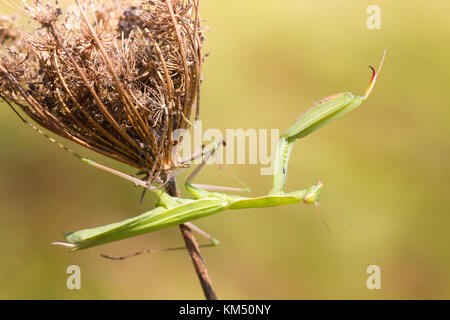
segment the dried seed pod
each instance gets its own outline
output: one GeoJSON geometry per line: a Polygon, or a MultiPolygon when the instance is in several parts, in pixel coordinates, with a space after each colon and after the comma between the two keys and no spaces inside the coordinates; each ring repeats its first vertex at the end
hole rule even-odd
{"type": "Polygon", "coordinates": [[[81,1],[64,12],[54,4],[33,0],[31,4],[17,10],[33,19],[39,26],[31,33],[18,27],[6,19],[0,20],[0,97],[12,107],[17,106],[35,122],[52,132],[90,149],[139,169],[152,182],[163,184],[169,179],[175,168],[183,165],[177,157],[176,146],[170,137],[176,129],[187,129],[192,111],[197,104],[203,58],[202,51],[203,36],[199,16],[199,0],[150,0],[140,1],[136,4],[125,1],[81,1]]]}

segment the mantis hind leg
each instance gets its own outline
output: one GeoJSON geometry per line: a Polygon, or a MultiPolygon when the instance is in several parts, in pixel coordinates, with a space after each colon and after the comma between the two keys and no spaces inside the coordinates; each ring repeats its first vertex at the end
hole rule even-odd
{"type": "MultiPolygon", "coordinates": [[[[112,256],[101,253],[101,257],[111,260],[123,260],[141,255],[159,252],[170,251],[174,251],[187,250],[186,246],[181,247],[176,247],[157,249],[146,249],[124,256],[112,256]]],[[[201,236],[210,241],[211,242],[207,244],[199,245],[199,248],[203,248],[212,247],[219,245],[219,241],[211,235],[201,229],[193,224],[189,222],[186,223],[184,223],[187,227],[191,229],[201,236]]]]}

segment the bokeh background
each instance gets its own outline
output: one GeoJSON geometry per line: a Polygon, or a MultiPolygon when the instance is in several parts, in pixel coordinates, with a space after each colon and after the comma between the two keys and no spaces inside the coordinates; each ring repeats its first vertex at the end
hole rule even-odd
{"type": "MultiPolygon", "coordinates": [[[[202,15],[210,29],[205,46],[210,55],[205,65],[201,116],[204,128],[286,129],[297,115],[315,100],[340,91],[363,93],[370,77],[367,65],[377,65],[386,45],[387,59],[372,96],[361,108],[297,143],[291,159],[287,190],[298,190],[323,178],[325,185],[321,199],[322,205],[375,236],[369,238],[331,217],[326,217],[333,236],[328,235],[313,206],[288,206],[271,209],[251,209],[226,212],[198,221],[198,225],[221,239],[221,246],[202,250],[219,299],[450,299],[450,198],[448,194],[450,149],[449,66],[450,2],[398,1],[304,1],[294,0],[224,1],[202,0],[202,15]],[[366,269],[370,264],[381,267],[381,290],[368,290],[366,269]],[[366,8],[374,4],[381,7],[381,30],[368,30],[366,8]]],[[[202,299],[203,295],[189,257],[186,252],[168,252],[142,256],[121,262],[108,261],[99,257],[100,252],[122,255],[141,249],[177,246],[183,243],[178,227],[89,250],[73,253],[49,243],[62,239],[61,232],[106,224],[139,214],[151,208],[155,199],[148,196],[143,204],[137,203],[141,191],[124,181],[84,165],[21,123],[6,105],[0,104],[0,299],[202,299]],[[73,264],[81,267],[83,289],[70,291],[66,287],[66,268],[73,264]]],[[[265,194],[271,187],[271,176],[261,176],[259,165],[236,165],[228,167],[252,188],[252,195],[265,194]]],[[[197,180],[203,183],[233,185],[235,181],[213,166],[208,166],[197,180]]],[[[129,169],[68,143],[70,147],[94,159],[131,173],[129,169]]],[[[11,12],[4,4],[0,4],[3,15],[11,12]]],[[[187,170],[179,176],[180,186],[187,175],[187,170]]]]}

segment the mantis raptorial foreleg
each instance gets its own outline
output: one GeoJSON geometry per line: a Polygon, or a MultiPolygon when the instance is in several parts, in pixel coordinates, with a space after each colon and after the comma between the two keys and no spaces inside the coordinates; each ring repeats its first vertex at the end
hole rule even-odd
{"type": "MultiPolygon", "coordinates": [[[[259,208],[299,203],[310,204],[317,204],[323,185],[321,181],[306,189],[287,193],[283,190],[287,175],[288,163],[291,151],[296,140],[305,137],[321,127],[360,106],[369,96],[372,90],[384,59],[384,55],[378,71],[372,68],[372,78],[364,96],[355,96],[349,92],[340,93],[321,100],[308,109],[280,136],[274,168],[272,189],[268,195],[252,198],[223,193],[211,192],[192,184],[192,180],[205,164],[198,166],[186,181],[186,189],[193,195],[194,199],[188,199],[172,197],[162,190],[158,189],[151,189],[160,199],[156,208],[139,216],[109,225],[65,234],[66,242],[73,246],[72,250],[78,250],[132,237],[205,217],[228,209],[259,208]]],[[[126,179],[136,183],[133,179],[126,179]]],[[[143,186],[149,187],[143,182],[143,186]]]]}

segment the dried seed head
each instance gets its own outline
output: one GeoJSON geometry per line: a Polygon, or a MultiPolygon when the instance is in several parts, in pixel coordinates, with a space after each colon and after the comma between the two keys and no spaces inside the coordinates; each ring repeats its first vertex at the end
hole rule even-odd
{"type": "Polygon", "coordinates": [[[175,146],[170,137],[176,129],[186,129],[198,94],[203,60],[202,49],[203,36],[198,12],[199,0],[148,0],[131,3],[125,1],[77,1],[77,6],[70,7],[64,12],[54,4],[34,0],[20,12],[32,18],[39,26],[31,33],[17,26],[9,18],[0,18],[0,97],[11,106],[17,106],[38,124],[54,133],[116,160],[126,163],[144,172],[152,182],[163,183],[169,179],[174,169],[182,165],[179,160],[173,158],[175,146]]]}

